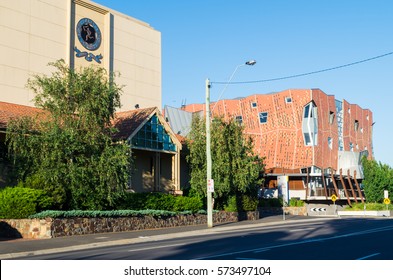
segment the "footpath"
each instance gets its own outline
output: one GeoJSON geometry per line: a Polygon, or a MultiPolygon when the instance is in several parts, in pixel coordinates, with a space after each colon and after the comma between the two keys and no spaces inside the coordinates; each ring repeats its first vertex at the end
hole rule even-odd
{"type": "Polygon", "coordinates": [[[55,253],[72,251],[118,245],[124,245],[161,240],[166,240],[180,237],[217,234],[221,232],[247,228],[267,227],[270,226],[297,223],[315,222],[320,220],[333,219],[337,219],[337,217],[325,216],[318,217],[312,216],[298,216],[286,215],[285,221],[283,215],[275,215],[263,217],[255,221],[242,221],[234,223],[218,224],[214,225],[213,228],[207,228],[207,225],[189,226],[136,231],[95,234],[45,239],[0,239],[0,260],[27,257],[55,253]]]}

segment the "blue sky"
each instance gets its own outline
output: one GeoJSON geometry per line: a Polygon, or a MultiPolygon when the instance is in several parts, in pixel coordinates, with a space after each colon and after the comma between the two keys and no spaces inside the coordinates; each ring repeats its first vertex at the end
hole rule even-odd
{"type": "MultiPolygon", "coordinates": [[[[238,67],[232,82],[264,80],[311,72],[346,64],[393,52],[393,0],[323,0],[319,1],[259,0],[133,0],[95,0],[98,3],[148,23],[162,34],[162,86],[163,106],[180,107],[182,103],[203,103],[205,96],[205,79],[208,78],[212,81],[227,81],[237,66],[252,58],[258,63],[251,67],[238,67]]],[[[328,94],[333,94],[339,100],[345,99],[349,102],[371,110],[375,121],[373,137],[375,159],[393,167],[393,54],[379,59],[332,71],[295,78],[271,82],[229,85],[221,98],[232,98],[254,94],[274,92],[292,88],[319,88],[328,94]]],[[[217,100],[224,87],[216,83],[211,90],[211,101],[217,100]]]]}

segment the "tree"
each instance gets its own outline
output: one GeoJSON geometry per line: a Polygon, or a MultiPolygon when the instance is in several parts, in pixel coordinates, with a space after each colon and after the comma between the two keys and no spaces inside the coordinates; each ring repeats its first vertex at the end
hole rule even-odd
{"type": "Polygon", "coordinates": [[[393,169],[388,165],[376,162],[375,160],[369,160],[365,157],[362,158],[362,163],[364,175],[364,179],[363,182],[365,195],[368,202],[382,202],[384,198],[384,190],[388,190],[391,197],[393,194],[393,169]]]}
{"type": "MultiPolygon", "coordinates": [[[[263,159],[253,153],[253,144],[251,138],[245,138],[243,134],[243,127],[235,121],[226,122],[222,119],[214,119],[212,123],[211,136],[212,172],[212,178],[214,179],[215,191],[214,195],[217,206],[223,208],[228,202],[230,197],[234,196],[238,197],[244,194],[256,197],[258,188],[263,182],[262,176],[264,169],[263,159]]],[[[200,196],[206,197],[206,141],[205,124],[204,119],[196,116],[193,120],[188,144],[190,148],[190,153],[187,158],[190,165],[191,177],[190,181],[192,190],[200,196]]]]}
{"type": "Polygon", "coordinates": [[[53,196],[59,208],[80,209],[103,209],[112,207],[117,198],[122,195],[129,181],[131,158],[129,145],[125,143],[113,143],[111,136],[114,130],[111,124],[115,111],[120,105],[120,98],[121,88],[113,82],[113,77],[108,76],[104,68],[81,68],[79,72],[70,68],[61,60],[50,64],[56,68],[51,77],[36,75],[28,81],[27,86],[36,94],[34,100],[36,107],[43,109],[43,113],[34,117],[24,117],[10,122],[7,131],[7,139],[9,146],[9,150],[16,168],[17,179],[29,187],[40,188],[45,190],[53,196]]]}

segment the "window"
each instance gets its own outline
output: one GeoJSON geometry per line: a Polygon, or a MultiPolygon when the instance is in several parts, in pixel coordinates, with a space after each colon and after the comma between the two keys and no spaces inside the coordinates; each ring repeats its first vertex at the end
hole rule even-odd
{"type": "Polygon", "coordinates": [[[304,106],[303,112],[302,129],[304,141],[305,146],[316,146],[318,142],[318,119],[317,108],[314,102],[311,102],[304,106]]]}
{"type": "Polygon", "coordinates": [[[259,119],[260,123],[267,123],[268,113],[266,112],[262,112],[260,113],[259,114],[259,119]]]}
{"type": "Polygon", "coordinates": [[[236,116],[235,119],[235,121],[239,123],[240,124],[242,124],[242,116],[236,116]]]}
{"type": "Polygon", "coordinates": [[[252,102],[251,105],[252,108],[256,108],[257,107],[257,103],[256,102],[252,102]]]}
{"type": "Polygon", "coordinates": [[[132,139],[132,144],[134,147],[143,148],[149,149],[160,150],[175,152],[176,150],[176,146],[173,142],[169,134],[165,130],[163,125],[159,121],[158,117],[155,114],[137,133],[132,139]]]}
{"type": "Polygon", "coordinates": [[[354,127],[355,131],[358,131],[359,127],[359,121],[357,120],[355,120],[354,127]]]}
{"type": "Polygon", "coordinates": [[[332,137],[328,137],[328,146],[332,151],[333,147],[333,141],[332,137]]]}
{"type": "Polygon", "coordinates": [[[285,97],[285,102],[288,103],[292,103],[292,98],[290,97],[285,97]]]}
{"type": "Polygon", "coordinates": [[[311,103],[307,105],[306,106],[304,109],[304,118],[308,118],[309,116],[310,107],[311,103]]]}
{"type": "Polygon", "coordinates": [[[335,116],[334,112],[330,111],[329,114],[329,124],[333,124],[335,116]]]}
{"type": "Polygon", "coordinates": [[[310,134],[308,133],[304,133],[304,135],[305,145],[308,146],[312,144],[311,141],[310,134]]]}

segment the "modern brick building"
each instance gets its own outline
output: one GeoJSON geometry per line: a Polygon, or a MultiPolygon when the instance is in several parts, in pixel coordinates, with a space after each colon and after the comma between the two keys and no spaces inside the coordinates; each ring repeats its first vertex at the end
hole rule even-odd
{"type": "MultiPolygon", "coordinates": [[[[244,126],[244,135],[253,138],[255,151],[260,156],[265,158],[266,170],[266,188],[280,187],[281,181],[288,182],[289,190],[289,197],[298,197],[302,199],[327,199],[333,194],[345,199],[352,200],[363,199],[359,184],[363,176],[360,160],[362,154],[372,158],[372,133],[373,119],[371,111],[345,101],[336,100],[334,95],[328,95],[319,89],[291,89],[280,92],[267,94],[256,94],[243,98],[228,100],[221,100],[210,105],[213,117],[221,116],[227,119],[234,118],[244,126]]],[[[185,111],[196,112],[205,110],[205,104],[191,104],[183,107],[185,111]]]]}

